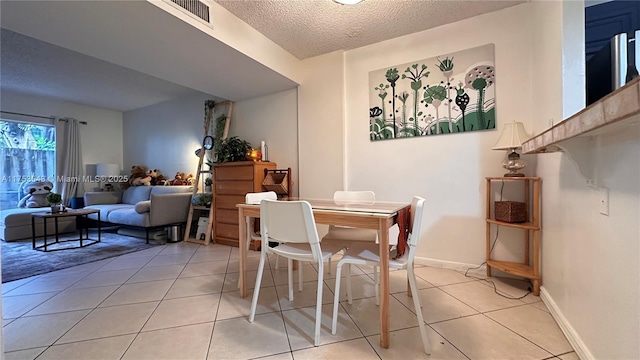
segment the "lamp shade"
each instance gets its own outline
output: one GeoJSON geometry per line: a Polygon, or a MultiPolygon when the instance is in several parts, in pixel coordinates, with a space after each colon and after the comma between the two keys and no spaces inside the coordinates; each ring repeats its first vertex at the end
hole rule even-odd
{"type": "Polygon", "coordinates": [[[493,148],[493,150],[504,150],[511,149],[520,148],[525,141],[529,139],[529,137],[525,131],[523,122],[513,122],[504,124],[504,127],[500,136],[493,148]]]}
{"type": "Polygon", "coordinates": [[[107,163],[100,163],[96,164],[96,175],[102,177],[116,176],[120,175],[121,171],[120,165],[119,164],[107,163]]]}

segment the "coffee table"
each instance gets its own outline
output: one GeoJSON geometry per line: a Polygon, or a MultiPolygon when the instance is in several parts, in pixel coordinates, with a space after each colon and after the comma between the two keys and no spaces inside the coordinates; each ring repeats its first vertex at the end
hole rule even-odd
{"type": "Polygon", "coordinates": [[[57,213],[43,212],[32,213],[31,217],[32,237],[32,245],[34,250],[46,251],[53,251],[79,248],[91,245],[101,241],[101,226],[100,211],[96,209],[69,209],[65,211],[57,213]],[[79,239],[59,240],[58,219],[71,216],[75,216],[79,235],[79,239]],[[80,225],[83,221],[78,221],[83,218],[88,220],[88,215],[98,213],[98,219],[97,223],[98,227],[98,239],[89,239],[88,234],[88,226],[86,226],[87,221],[84,220],[85,225],[84,228],[86,237],[83,237],[83,226],[80,225]],[[36,247],[36,245],[35,218],[42,218],[44,228],[43,235],[43,244],[36,247]],[[51,243],[47,243],[47,239],[48,235],[47,230],[47,223],[48,219],[54,219],[54,228],[55,242],[51,243]],[[47,250],[47,246],[70,241],[79,241],[79,246],[73,247],[63,247],[56,249],[47,250]]]}

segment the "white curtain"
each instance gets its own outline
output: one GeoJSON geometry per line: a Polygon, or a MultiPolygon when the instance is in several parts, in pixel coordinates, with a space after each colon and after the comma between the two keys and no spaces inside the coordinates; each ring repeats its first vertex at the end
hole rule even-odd
{"type": "Polygon", "coordinates": [[[79,123],[77,119],[66,118],[64,128],[64,149],[62,159],[62,173],[57,176],[62,176],[66,179],[73,179],[70,181],[65,181],[61,184],[63,201],[66,206],[70,206],[71,198],[82,195],[84,191],[82,182],[83,168],[79,123]],[[77,182],[72,180],[77,178],[77,182]]]}

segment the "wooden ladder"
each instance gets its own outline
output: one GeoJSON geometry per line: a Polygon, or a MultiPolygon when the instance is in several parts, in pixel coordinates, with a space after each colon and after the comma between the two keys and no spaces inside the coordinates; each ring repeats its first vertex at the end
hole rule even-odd
{"type": "MultiPolygon", "coordinates": [[[[196,243],[207,246],[211,242],[214,218],[214,213],[213,208],[215,201],[212,190],[212,197],[210,206],[203,206],[195,205],[191,201],[184,237],[184,242],[189,242],[196,243]],[[191,237],[191,228],[195,211],[209,211],[207,228],[204,239],[191,237]]],[[[209,131],[216,108],[222,108],[226,106],[226,120],[224,124],[224,129],[222,133],[221,140],[227,137],[229,122],[233,107],[233,102],[228,101],[216,103],[212,100],[205,100],[205,107],[204,136],[210,135],[209,131]]],[[[198,186],[200,183],[200,178],[201,174],[209,174],[213,177],[213,170],[203,170],[203,165],[205,165],[205,160],[206,150],[203,143],[198,154],[199,158],[194,184],[192,197],[198,194],[198,186]]],[[[222,124],[216,124],[217,127],[222,124]]]]}

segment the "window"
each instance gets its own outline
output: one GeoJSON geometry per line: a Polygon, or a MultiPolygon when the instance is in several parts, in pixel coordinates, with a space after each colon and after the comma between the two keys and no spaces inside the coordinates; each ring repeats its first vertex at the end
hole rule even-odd
{"type": "Polygon", "coordinates": [[[2,165],[2,176],[0,180],[0,209],[16,208],[22,194],[19,194],[20,185],[25,181],[30,181],[40,179],[47,179],[55,184],[56,154],[56,133],[54,125],[25,122],[3,119],[0,122],[0,146],[2,165]]]}

